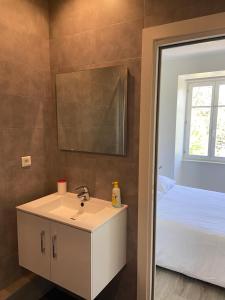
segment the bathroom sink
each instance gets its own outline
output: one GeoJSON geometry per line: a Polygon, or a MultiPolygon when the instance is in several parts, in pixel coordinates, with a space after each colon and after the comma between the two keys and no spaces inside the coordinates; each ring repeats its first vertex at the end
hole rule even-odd
{"type": "Polygon", "coordinates": [[[76,197],[75,195],[71,197],[71,196],[66,195],[68,196],[63,196],[58,199],[56,199],[46,204],[42,204],[39,206],[39,210],[56,216],[68,218],[73,219],[75,219],[84,215],[85,214],[87,215],[96,214],[105,208],[105,203],[100,203],[96,202],[93,198],[91,200],[84,202],[82,202],[83,206],[81,204],[81,200],[76,197]]]}
{"type": "Polygon", "coordinates": [[[85,230],[92,231],[118,213],[128,207],[125,205],[120,208],[116,208],[112,207],[111,202],[91,197],[90,200],[83,202],[83,206],[81,205],[81,201],[76,194],[72,193],[67,193],[64,195],[59,195],[58,193],[54,193],[45,197],[32,201],[23,205],[18,206],[17,209],[23,211],[37,215],[43,217],[57,221],[76,227],[81,228],[85,230]]]}
{"type": "Polygon", "coordinates": [[[76,194],[70,193],[63,195],[55,193],[17,207],[17,222],[19,265],[65,289],[87,300],[94,300],[97,296],[126,264],[127,220],[127,206],[116,208],[112,207],[111,202],[91,197],[81,205],[81,201],[76,194]]]}

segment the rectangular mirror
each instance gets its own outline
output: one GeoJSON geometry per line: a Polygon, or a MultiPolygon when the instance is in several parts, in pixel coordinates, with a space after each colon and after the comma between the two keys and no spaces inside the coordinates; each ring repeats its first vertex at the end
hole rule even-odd
{"type": "Polygon", "coordinates": [[[110,67],[97,69],[85,70],[70,73],[58,74],[56,76],[57,109],[58,125],[58,142],[60,150],[66,150],[108,154],[117,155],[126,155],[126,126],[127,104],[127,68],[123,66],[110,67]]]}

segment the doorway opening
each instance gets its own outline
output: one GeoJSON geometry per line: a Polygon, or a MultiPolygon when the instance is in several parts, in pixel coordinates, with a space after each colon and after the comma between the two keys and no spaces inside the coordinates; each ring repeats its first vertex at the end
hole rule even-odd
{"type": "MultiPolygon", "coordinates": [[[[138,242],[138,294],[137,298],[141,300],[158,299],[154,297],[155,266],[157,261],[155,249],[156,239],[156,213],[157,187],[158,175],[165,176],[161,173],[165,170],[164,163],[161,167],[158,164],[158,133],[160,129],[158,122],[159,119],[160,103],[157,98],[160,94],[160,88],[158,81],[161,71],[159,67],[160,53],[163,49],[178,46],[184,46],[209,42],[215,39],[222,39],[225,35],[225,13],[173,23],[152,28],[147,28],[143,30],[141,100],[140,138],[139,157],[139,201],[138,242]]],[[[195,123],[192,122],[194,114],[193,112],[194,106],[189,105],[190,117],[189,125],[188,129],[184,131],[185,141],[183,143],[175,143],[176,147],[183,145],[184,152],[190,150],[188,155],[198,155],[195,151],[199,150],[204,157],[203,151],[208,150],[207,155],[210,160],[216,158],[212,154],[216,151],[210,142],[209,148],[199,147],[199,144],[193,143],[193,127],[195,123]]],[[[204,78],[197,77],[202,73],[208,73],[204,71],[199,71],[201,72],[184,74],[189,76],[196,74],[193,78],[179,78],[182,86],[182,80],[190,80],[189,90],[193,90],[196,87],[202,86],[195,82],[190,82],[195,79],[206,80],[211,80],[211,77],[216,77],[216,81],[222,74],[210,74],[210,77],[204,78]]],[[[211,121],[208,131],[215,129],[214,123],[218,122],[218,112],[212,117],[208,117],[211,121]]],[[[207,138],[214,142],[215,146],[219,138],[212,136],[207,138]]],[[[174,171],[177,175],[180,173],[179,160],[174,171]]],[[[213,110],[216,106],[213,97],[210,109],[213,110]]],[[[208,118],[205,111],[200,114],[204,120],[208,118]]],[[[177,127],[175,133],[175,137],[181,135],[177,127]]],[[[219,164],[223,162],[210,161],[206,163],[219,164]]],[[[174,184],[174,182],[166,182],[169,186],[174,184]]],[[[212,86],[217,86],[219,82],[214,82],[212,86]]],[[[207,124],[205,120],[201,123],[207,124]]],[[[201,144],[208,144],[206,141],[201,144]]],[[[218,151],[223,152],[223,148],[218,151]]],[[[224,71],[222,69],[215,71],[224,71]]],[[[178,115],[182,117],[182,113],[178,115]]],[[[200,161],[202,164],[206,162],[200,161]]],[[[219,156],[217,152],[216,157],[219,156]]]]}
{"type": "Polygon", "coordinates": [[[225,58],[225,38],[209,40],[160,48],[160,64],[158,96],[157,143],[156,179],[157,183],[156,199],[155,256],[156,269],[155,292],[155,300],[172,300],[180,297],[184,300],[200,299],[206,299],[210,293],[212,299],[225,299],[225,290],[220,289],[225,286],[225,257],[224,253],[225,243],[225,187],[224,183],[225,173],[225,58]]]}

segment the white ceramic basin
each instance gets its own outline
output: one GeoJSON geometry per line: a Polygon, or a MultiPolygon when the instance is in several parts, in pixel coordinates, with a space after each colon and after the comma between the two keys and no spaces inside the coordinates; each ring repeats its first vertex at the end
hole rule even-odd
{"type": "Polygon", "coordinates": [[[81,200],[76,197],[76,195],[72,196],[73,197],[66,195],[68,196],[63,196],[50,202],[51,203],[41,204],[38,208],[39,210],[56,216],[67,218],[74,219],[74,220],[84,215],[85,214],[90,214],[88,215],[96,214],[105,208],[105,204],[104,202],[102,203],[94,200],[93,198],[89,201],[83,202],[83,206],[81,206],[81,200]]]}
{"type": "Polygon", "coordinates": [[[112,208],[111,202],[95,198],[90,198],[90,200],[84,202],[83,208],[81,205],[81,201],[76,194],[71,193],[67,193],[63,196],[55,193],[17,207],[17,209],[23,211],[37,215],[43,217],[54,220],[76,227],[81,228],[85,230],[92,231],[102,224],[109,220],[112,217],[120,212],[128,206],[125,205],[121,208],[112,208]]]}

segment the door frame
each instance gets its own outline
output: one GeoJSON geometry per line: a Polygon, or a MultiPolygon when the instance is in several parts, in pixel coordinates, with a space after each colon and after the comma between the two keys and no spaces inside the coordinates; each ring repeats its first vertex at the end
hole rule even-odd
{"type": "Polygon", "coordinates": [[[155,188],[156,182],[155,178],[156,170],[157,122],[158,103],[157,99],[159,60],[160,47],[210,39],[225,36],[225,13],[221,13],[172,23],[143,29],[142,36],[142,59],[141,82],[140,126],[139,159],[139,176],[138,199],[138,255],[137,278],[137,300],[154,300],[154,287],[155,261],[154,256],[155,248],[155,188]]]}

